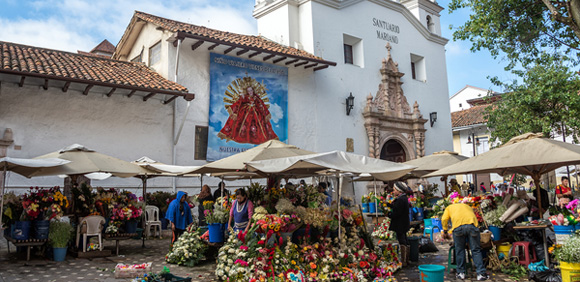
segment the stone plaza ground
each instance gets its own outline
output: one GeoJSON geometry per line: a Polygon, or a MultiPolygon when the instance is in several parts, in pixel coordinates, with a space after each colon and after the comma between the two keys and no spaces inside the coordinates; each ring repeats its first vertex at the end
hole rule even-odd
{"type": "MultiPolygon", "coordinates": [[[[117,263],[134,264],[152,262],[153,272],[159,272],[165,265],[169,268],[172,274],[182,277],[191,277],[193,281],[218,281],[214,275],[215,265],[215,260],[211,258],[192,268],[172,265],[165,262],[164,257],[167,252],[170,242],[168,235],[162,239],[151,239],[146,241],[146,247],[142,248],[141,240],[129,240],[120,242],[120,255],[102,258],[86,259],[75,258],[69,254],[65,262],[56,262],[44,258],[37,253],[31,253],[31,261],[26,261],[25,253],[15,254],[16,249],[12,244],[8,253],[6,240],[0,239],[0,282],[23,281],[96,281],[113,282],[128,281],[132,279],[114,279],[114,268],[117,263]]],[[[419,276],[418,266],[422,264],[434,264],[447,265],[448,245],[437,245],[439,252],[435,253],[419,254],[419,263],[414,263],[398,271],[395,276],[399,282],[420,281],[419,276]]],[[[499,273],[490,273],[490,281],[513,281],[503,274],[499,273]]],[[[105,241],[104,247],[114,252],[116,243],[109,241],[105,241]]],[[[455,281],[455,274],[445,273],[445,281],[455,281]]],[[[470,272],[470,276],[464,281],[475,281],[474,273],[470,272]]]]}

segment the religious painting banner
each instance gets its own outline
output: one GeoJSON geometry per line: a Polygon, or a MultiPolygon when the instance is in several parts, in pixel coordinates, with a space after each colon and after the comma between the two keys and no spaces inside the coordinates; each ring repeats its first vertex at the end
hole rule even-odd
{"type": "Polygon", "coordinates": [[[287,143],[288,68],[271,64],[218,54],[210,53],[210,103],[208,137],[207,160],[214,161],[227,157],[254,147],[264,142],[274,139],[287,143]]]}

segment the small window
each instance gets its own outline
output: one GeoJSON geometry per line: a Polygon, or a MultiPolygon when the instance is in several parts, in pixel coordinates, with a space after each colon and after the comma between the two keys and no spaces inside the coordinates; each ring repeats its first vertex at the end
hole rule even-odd
{"type": "Polygon", "coordinates": [[[363,44],[362,39],[345,34],[343,34],[343,38],[344,54],[345,64],[350,64],[355,65],[360,67],[364,67],[364,63],[363,44]]]}
{"type": "Polygon", "coordinates": [[[208,137],[208,127],[204,126],[196,126],[195,129],[195,153],[194,159],[197,160],[206,160],[207,153],[208,137]]]}
{"type": "Polygon", "coordinates": [[[422,82],[426,82],[426,72],[425,61],[424,57],[418,55],[412,54],[410,54],[411,68],[411,75],[414,80],[417,80],[422,82]]]}
{"type": "Polygon", "coordinates": [[[159,42],[149,48],[149,66],[151,66],[159,62],[161,58],[161,42],[159,42]]]}
{"type": "Polygon", "coordinates": [[[462,103],[459,103],[459,107],[461,108],[462,107],[462,103]]]}
{"type": "Polygon", "coordinates": [[[139,63],[142,62],[141,54],[139,54],[139,55],[132,59],[131,62],[135,62],[139,63]]]}
{"type": "Polygon", "coordinates": [[[353,64],[353,48],[351,45],[345,44],[344,45],[344,55],[345,63],[348,64],[353,64]]]}

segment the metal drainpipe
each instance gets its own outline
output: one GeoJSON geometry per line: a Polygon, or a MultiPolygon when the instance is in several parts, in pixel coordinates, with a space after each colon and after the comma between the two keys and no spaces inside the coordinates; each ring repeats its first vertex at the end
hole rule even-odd
{"type": "MultiPolygon", "coordinates": [[[[177,107],[177,101],[174,101],[173,113],[172,136],[172,164],[176,166],[176,129],[177,107]]],[[[181,45],[183,39],[178,39],[175,64],[174,82],[178,83],[178,68],[179,56],[179,52],[181,45]]],[[[172,185],[173,191],[175,194],[176,190],[176,179],[174,176],[172,179],[172,185]]]]}

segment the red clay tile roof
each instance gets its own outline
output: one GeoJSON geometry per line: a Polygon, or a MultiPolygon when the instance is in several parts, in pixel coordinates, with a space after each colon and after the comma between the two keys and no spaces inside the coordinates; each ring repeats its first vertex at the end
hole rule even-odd
{"type": "Polygon", "coordinates": [[[144,91],[181,95],[187,93],[187,88],[164,78],[160,75],[143,64],[102,58],[95,56],[89,56],[61,51],[41,48],[0,41],[0,73],[5,73],[21,75],[41,76],[47,78],[78,81],[89,84],[96,84],[122,88],[136,89],[144,91]]]}
{"type": "Polygon", "coordinates": [[[83,55],[89,56],[93,56],[103,58],[111,58],[111,56],[104,55],[93,53],[91,53],[83,51],[78,50],[77,53],[83,55]]]}
{"type": "Polygon", "coordinates": [[[489,105],[477,105],[465,110],[454,112],[451,113],[452,128],[462,127],[476,124],[480,124],[487,123],[487,119],[485,118],[486,114],[486,110],[489,105]]]}
{"type": "MultiPolygon", "coordinates": [[[[262,49],[268,51],[277,52],[283,54],[290,55],[316,60],[324,61],[323,59],[305,51],[277,43],[261,36],[245,35],[224,31],[207,28],[207,27],[190,24],[164,18],[138,11],[135,11],[135,17],[154,24],[173,32],[182,32],[211,39],[218,40],[223,42],[262,49]]],[[[327,61],[326,63],[332,65],[336,65],[336,63],[327,61]]]]}
{"type": "Polygon", "coordinates": [[[116,47],[112,44],[106,39],[104,40],[90,51],[90,53],[93,53],[99,51],[112,54],[115,52],[116,47]]]}

